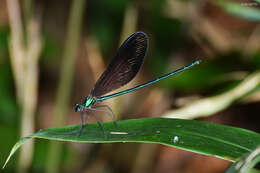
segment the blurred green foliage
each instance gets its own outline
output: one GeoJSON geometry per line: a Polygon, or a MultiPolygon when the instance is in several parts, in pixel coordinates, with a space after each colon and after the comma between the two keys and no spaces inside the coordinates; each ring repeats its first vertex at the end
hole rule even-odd
{"type": "MultiPolygon", "coordinates": [[[[10,146],[14,142],[18,139],[18,135],[17,130],[18,130],[19,118],[18,114],[19,112],[15,97],[15,90],[13,77],[11,69],[10,61],[8,53],[8,43],[7,41],[10,35],[9,33],[9,29],[6,27],[0,27],[0,135],[1,139],[5,139],[5,141],[0,142],[0,151],[1,155],[0,160],[1,163],[4,163],[4,156],[9,152],[8,150],[10,146]]],[[[12,172],[14,168],[15,164],[15,161],[11,161],[10,167],[6,170],[3,171],[5,172],[12,172]]]]}
{"type": "Polygon", "coordinates": [[[7,41],[9,34],[9,28],[7,27],[0,27],[0,57],[5,58],[3,57],[8,57],[8,46],[7,41]]]}
{"type": "Polygon", "coordinates": [[[51,63],[55,62],[54,60],[61,56],[62,48],[62,44],[56,40],[55,41],[55,36],[49,33],[43,33],[43,49],[41,55],[41,59],[43,63],[47,62],[51,63]]]}
{"type": "Polygon", "coordinates": [[[254,69],[259,69],[260,67],[260,52],[255,52],[254,56],[253,54],[252,57],[252,64],[251,64],[253,68],[254,66],[254,69]]]}

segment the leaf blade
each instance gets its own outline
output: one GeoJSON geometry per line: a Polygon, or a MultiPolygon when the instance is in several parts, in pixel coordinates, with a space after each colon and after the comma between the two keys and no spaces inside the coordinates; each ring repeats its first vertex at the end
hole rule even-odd
{"type": "Polygon", "coordinates": [[[211,123],[199,121],[178,119],[160,118],[143,118],[141,119],[135,119],[118,121],[118,128],[114,127],[113,122],[107,122],[103,124],[106,132],[106,137],[97,124],[88,124],[84,129],[84,130],[79,138],[78,133],[81,125],[75,125],[56,128],[45,129],[20,140],[13,148],[6,162],[7,163],[10,158],[14,153],[24,142],[30,138],[39,138],[52,140],[76,142],[97,143],[131,142],[153,143],[157,143],[182,149],[202,154],[209,155],[232,161],[236,161],[243,155],[251,151],[260,144],[260,134],[248,130],[211,123]]]}

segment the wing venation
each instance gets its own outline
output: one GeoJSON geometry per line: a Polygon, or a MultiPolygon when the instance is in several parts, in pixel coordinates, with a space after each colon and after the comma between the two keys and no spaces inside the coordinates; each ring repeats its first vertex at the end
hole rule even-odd
{"type": "Polygon", "coordinates": [[[146,55],[148,44],[148,37],[145,33],[141,32],[135,32],[123,42],[115,56],[110,63],[98,80],[95,85],[91,92],[91,96],[95,97],[99,97],[103,95],[119,88],[131,81],[136,75],[140,69],[144,61],[146,55]]]}

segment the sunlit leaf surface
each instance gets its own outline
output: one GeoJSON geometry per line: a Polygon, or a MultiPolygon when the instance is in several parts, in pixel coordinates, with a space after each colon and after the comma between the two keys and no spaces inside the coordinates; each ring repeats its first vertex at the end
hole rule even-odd
{"type": "Polygon", "coordinates": [[[218,1],[218,5],[219,5],[224,9],[231,14],[239,17],[242,18],[249,20],[256,21],[260,21],[260,11],[258,8],[254,8],[257,6],[257,3],[255,2],[256,5],[255,5],[252,7],[247,6],[246,3],[236,3],[225,1],[218,1]]]}
{"type": "Polygon", "coordinates": [[[199,121],[191,120],[160,118],[144,118],[142,119],[135,119],[119,121],[117,123],[118,127],[115,127],[114,122],[107,122],[103,124],[105,131],[105,136],[98,124],[88,124],[84,129],[81,135],[78,136],[81,125],[76,125],[45,129],[22,139],[15,144],[6,162],[7,163],[10,158],[18,148],[30,138],[40,138],[61,141],[81,142],[92,143],[132,142],[157,143],[191,151],[193,152],[216,156],[227,160],[236,161],[244,154],[250,152],[260,144],[260,135],[254,132],[247,130],[211,123],[199,121]]]}

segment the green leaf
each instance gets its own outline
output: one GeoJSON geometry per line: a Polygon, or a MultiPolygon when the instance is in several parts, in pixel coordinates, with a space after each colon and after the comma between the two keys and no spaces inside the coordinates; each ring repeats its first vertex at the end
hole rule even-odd
{"type": "Polygon", "coordinates": [[[61,141],[81,142],[90,143],[102,143],[125,142],[157,143],[182,149],[198,153],[215,156],[228,160],[235,161],[239,159],[243,155],[251,151],[260,144],[260,135],[254,132],[248,130],[210,123],[201,121],[177,119],[159,118],[144,118],[142,119],[136,119],[117,121],[117,127],[115,127],[113,122],[107,122],[103,124],[105,131],[105,136],[98,124],[88,124],[84,129],[80,137],[79,134],[78,136],[81,125],[76,125],[45,129],[29,136],[21,139],[15,145],[11,151],[9,156],[6,161],[5,165],[18,148],[30,138],[40,138],[61,141]]]}
{"type": "Polygon", "coordinates": [[[236,16],[242,18],[249,20],[256,21],[260,21],[260,10],[257,8],[246,6],[241,3],[235,3],[224,1],[218,1],[217,4],[225,10],[231,14],[236,16]]]}
{"type": "Polygon", "coordinates": [[[237,162],[232,165],[227,169],[225,173],[244,173],[253,172],[257,172],[259,173],[260,171],[255,170],[251,170],[256,164],[260,162],[260,147],[258,147],[251,152],[243,157],[237,162]]]}

